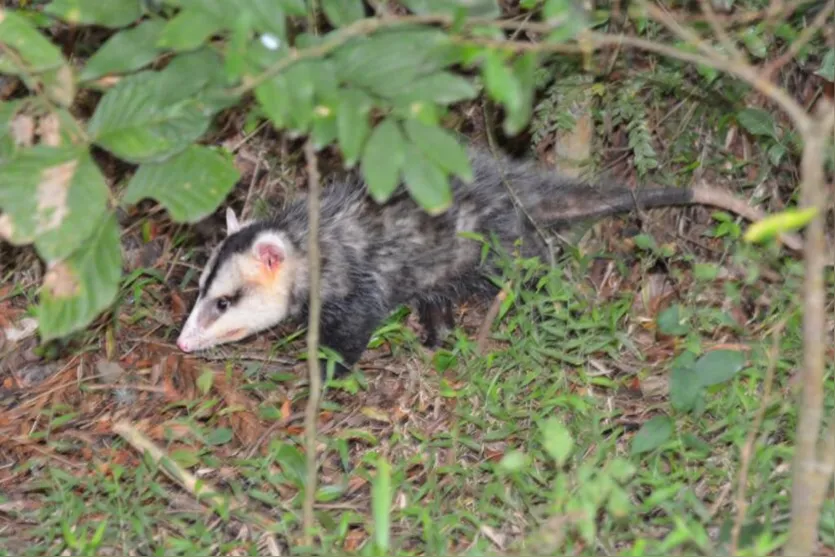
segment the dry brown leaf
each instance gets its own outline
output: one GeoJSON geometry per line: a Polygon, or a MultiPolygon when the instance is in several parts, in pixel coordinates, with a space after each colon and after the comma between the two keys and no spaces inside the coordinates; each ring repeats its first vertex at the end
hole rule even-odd
{"type": "Polygon", "coordinates": [[[67,200],[71,183],[79,161],[75,159],[65,163],[44,169],[37,187],[37,203],[38,231],[40,233],[56,228],[61,224],[68,213],[67,200]]]}

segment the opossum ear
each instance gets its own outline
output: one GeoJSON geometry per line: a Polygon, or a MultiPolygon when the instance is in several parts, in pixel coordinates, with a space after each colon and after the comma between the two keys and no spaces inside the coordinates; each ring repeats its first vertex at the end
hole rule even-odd
{"type": "Polygon", "coordinates": [[[253,249],[254,254],[265,270],[275,273],[278,269],[285,258],[285,251],[283,243],[281,239],[272,235],[268,235],[261,238],[254,244],[253,249]]]}
{"type": "Polygon", "coordinates": [[[231,207],[227,207],[226,212],[226,220],[227,236],[232,235],[240,229],[240,224],[234,211],[231,207]]]}

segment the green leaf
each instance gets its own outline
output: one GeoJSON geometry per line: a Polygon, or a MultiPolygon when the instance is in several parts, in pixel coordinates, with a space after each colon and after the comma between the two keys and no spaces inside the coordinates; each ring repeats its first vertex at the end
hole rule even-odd
{"type": "Polygon", "coordinates": [[[0,18],[0,42],[6,45],[9,52],[0,57],[0,72],[19,76],[29,89],[43,89],[49,99],[65,107],[70,106],[75,96],[76,86],[72,70],[58,49],[23,17],[7,9],[0,18]]]}
{"type": "Polygon", "coordinates": [[[143,72],[125,78],[105,94],[99,103],[89,123],[89,132],[95,143],[128,162],[139,163],[156,161],[183,150],[207,131],[214,111],[195,97],[181,98],[182,91],[172,91],[167,87],[169,74],[162,74],[158,72],[143,72]]]}
{"type": "Polygon", "coordinates": [[[114,216],[109,213],[95,221],[95,230],[81,246],[66,259],[53,265],[47,272],[40,294],[40,304],[37,310],[41,340],[46,341],[67,335],[86,326],[112,303],[118,291],[122,262],[119,227],[114,216]]]}
{"type": "Polygon", "coordinates": [[[511,450],[504,454],[498,465],[499,470],[510,473],[522,471],[529,463],[529,461],[526,455],[520,451],[516,450],[511,450]]]}
{"type": "Polygon", "coordinates": [[[696,361],[693,368],[693,372],[698,378],[699,383],[705,387],[725,382],[730,379],[744,367],[746,361],[746,357],[742,352],[734,350],[714,350],[705,354],[696,361]]]}
{"type": "Polygon", "coordinates": [[[405,122],[406,133],[414,144],[431,160],[437,164],[443,169],[451,174],[456,175],[466,182],[470,182],[474,179],[470,161],[467,152],[464,148],[448,130],[435,126],[428,126],[416,120],[410,119],[405,122]]]}
{"type": "Polygon", "coordinates": [[[361,153],[365,141],[368,136],[370,129],[368,118],[368,113],[371,107],[371,103],[366,94],[352,89],[346,89],[341,96],[337,112],[337,133],[341,150],[347,167],[350,168],[354,166],[361,153]]]}
{"type": "Polygon", "coordinates": [[[415,80],[407,93],[397,99],[399,102],[420,101],[428,100],[440,104],[451,104],[467,99],[474,99],[477,95],[477,91],[470,81],[462,77],[445,71],[443,71],[415,80]]]}
{"type": "Polygon", "coordinates": [[[109,73],[124,73],[136,70],[152,62],[161,51],[156,45],[165,24],[159,20],[146,20],[134,28],[121,31],[109,38],[95,53],[87,62],[79,77],[83,80],[92,80],[109,73]]]}
{"type": "Polygon", "coordinates": [[[658,331],[665,335],[676,336],[681,336],[688,333],[690,329],[688,325],[688,320],[687,316],[682,314],[681,308],[679,304],[674,304],[660,313],[657,318],[657,323],[658,331]]]}
{"type": "Polygon", "coordinates": [[[240,173],[234,165],[232,155],[228,152],[199,145],[191,145],[180,153],[160,163],[148,163],[141,165],[131,180],[124,194],[124,203],[133,204],[144,198],[150,197],[164,205],[175,222],[197,222],[212,213],[231,190],[240,177],[240,173]]]}
{"type": "Polygon", "coordinates": [[[487,51],[486,59],[482,67],[482,73],[486,90],[493,99],[503,104],[509,112],[514,112],[522,109],[524,94],[520,83],[512,71],[504,62],[503,56],[496,50],[487,51]]]}
{"type": "Polygon", "coordinates": [[[371,505],[374,524],[374,533],[375,545],[385,554],[390,548],[391,509],[393,496],[391,477],[391,467],[387,460],[381,456],[376,462],[376,473],[372,481],[371,493],[372,497],[371,505]]]}
{"type": "Polygon", "coordinates": [[[835,48],[830,48],[824,56],[821,62],[820,68],[814,73],[830,82],[835,82],[835,48]]]}
{"type": "Polygon", "coordinates": [[[279,0],[279,3],[289,15],[303,16],[307,14],[307,7],[304,0],[279,0]]]}
{"type": "Polygon", "coordinates": [[[232,440],[233,434],[232,430],[229,428],[218,428],[211,431],[205,438],[205,443],[209,445],[220,445],[225,444],[232,440]]]}
{"type": "Polygon", "coordinates": [[[294,445],[277,441],[273,441],[270,446],[271,452],[286,478],[291,481],[294,485],[303,486],[305,482],[306,472],[306,462],[305,457],[294,445]]]}
{"type": "Polygon", "coordinates": [[[642,426],[632,439],[631,452],[632,456],[655,450],[666,442],[671,437],[673,430],[673,425],[672,421],[668,416],[660,415],[651,419],[642,426]]]}
{"type": "Polygon", "coordinates": [[[409,93],[415,82],[425,77],[436,73],[456,61],[458,50],[446,33],[437,29],[398,27],[397,30],[382,31],[367,37],[357,37],[344,45],[332,54],[333,66],[339,80],[353,87],[382,97],[393,98],[409,93]]]}
{"type": "MultiPolygon", "coordinates": [[[[674,365],[671,371],[670,382],[670,401],[673,408],[684,413],[694,408],[702,389],[702,385],[697,374],[693,370],[692,366],[686,365],[674,365]]],[[[685,352],[691,354],[693,352],[685,352]]]]}
{"type": "Polygon", "coordinates": [[[290,87],[284,75],[280,74],[262,83],[255,88],[254,94],[261,107],[276,129],[283,129],[287,125],[290,115],[290,87]]]}
{"type": "Polygon", "coordinates": [[[540,425],[540,431],[543,437],[543,445],[547,453],[554,459],[558,466],[562,466],[565,462],[573,450],[574,442],[571,434],[564,424],[554,418],[550,418],[540,425]]]}
{"type": "Polygon", "coordinates": [[[362,18],[365,16],[364,6],[362,0],[321,0],[321,6],[329,22],[335,27],[342,27],[362,18]]]}
{"type": "Polygon", "coordinates": [[[337,122],[335,110],[328,106],[322,105],[318,105],[314,110],[312,124],[312,135],[314,146],[317,150],[322,148],[332,142],[337,136],[337,122]]]}
{"type": "Polygon", "coordinates": [[[48,262],[65,258],[82,245],[94,231],[106,209],[108,190],[105,180],[89,153],[82,147],[52,147],[40,145],[20,151],[18,155],[0,166],[0,207],[6,212],[0,219],[0,234],[16,245],[34,242],[39,254],[48,262]]]}
{"type": "Polygon", "coordinates": [[[763,36],[763,30],[755,26],[753,26],[746,29],[741,35],[742,40],[745,44],[749,52],[754,56],[758,58],[765,58],[767,55],[768,48],[763,36]]]}
{"type": "Polygon", "coordinates": [[[750,133],[756,135],[776,138],[776,125],[771,113],[761,109],[747,108],[737,112],[737,122],[750,133]]]}
{"type": "Polygon", "coordinates": [[[203,44],[213,35],[219,32],[223,25],[215,19],[198,8],[192,7],[186,7],[166,23],[155,46],[162,48],[167,48],[177,51],[183,51],[195,49],[203,44]]]}
{"type": "Polygon", "coordinates": [[[512,67],[521,95],[520,105],[514,107],[508,106],[508,113],[503,124],[504,133],[510,136],[514,136],[523,130],[528,123],[532,114],[535,83],[535,74],[537,66],[536,53],[528,52],[521,55],[514,63],[512,67]]]}
{"type": "Polygon", "coordinates": [[[405,162],[406,152],[406,143],[397,123],[393,118],[389,117],[375,127],[365,147],[361,164],[361,172],[367,184],[370,195],[377,203],[383,203],[393,194],[399,182],[400,172],[405,162]]]}
{"type": "Polygon", "coordinates": [[[206,368],[201,374],[198,378],[196,382],[197,386],[201,393],[205,395],[212,388],[214,377],[214,372],[210,369],[206,368]]]}
{"type": "Polygon", "coordinates": [[[447,210],[452,202],[452,194],[448,178],[440,168],[428,160],[414,144],[407,144],[405,161],[403,171],[407,189],[418,204],[430,215],[437,215],[447,210]]]}
{"type": "Polygon", "coordinates": [[[403,0],[403,2],[410,10],[419,15],[432,14],[449,14],[456,15],[461,14],[469,17],[490,18],[497,18],[502,14],[499,6],[497,0],[403,0]]]}
{"type": "Polygon", "coordinates": [[[36,73],[59,68],[66,63],[59,48],[52,43],[23,17],[13,11],[5,10],[0,18],[0,42],[7,45],[16,51],[17,56],[21,58],[26,65],[27,70],[36,73]]]}
{"type": "Polygon", "coordinates": [[[183,468],[190,468],[196,465],[200,462],[198,453],[194,450],[180,449],[174,449],[170,455],[173,461],[183,468]]]}
{"type": "Polygon", "coordinates": [[[775,237],[780,234],[794,231],[803,228],[817,216],[819,210],[818,207],[810,207],[801,210],[795,209],[788,209],[769,216],[749,226],[744,235],[744,240],[753,243],[759,243],[775,237]]]}
{"type": "Polygon", "coordinates": [[[543,17],[550,24],[556,26],[554,30],[547,37],[548,42],[553,42],[557,43],[566,41],[573,38],[588,26],[588,21],[585,12],[581,9],[571,0],[546,0],[543,9],[543,17]]]}
{"type": "Polygon", "coordinates": [[[44,12],[57,17],[69,23],[92,25],[99,25],[112,28],[123,27],[133,22],[142,15],[141,0],[54,0],[44,8],[44,12]]]}

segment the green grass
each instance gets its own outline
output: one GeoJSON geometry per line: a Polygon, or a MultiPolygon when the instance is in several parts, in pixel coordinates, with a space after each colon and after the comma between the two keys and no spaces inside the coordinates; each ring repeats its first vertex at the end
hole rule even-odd
{"type": "MultiPolygon", "coordinates": [[[[561,267],[547,274],[531,289],[514,288],[495,329],[489,354],[476,356],[474,331],[457,330],[442,350],[427,356],[400,312],[383,325],[371,346],[384,353],[390,345],[395,364],[383,356],[377,360],[403,371],[397,380],[383,372],[360,373],[329,386],[323,408],[331,417],[322,428],[317,516],[316,550],[333,553],[385,554],[375,543],[388,544],[389,554],[442,554],[711,555],[725,551],[734,515],[741,450],[760,406],[773,324],[785,318],[773,391],[751,458],[746,493],[748,505],[740,555],[772,553],[786,538],[795,411],[789,376],[798,371],[801,345],[797,268],[781,267],[786,284],[768,291],[770,302],[751,323],[732,326],[728,310],[766,291],[758,281],[725,283],[704,277],[683,288],[676,336],[658,340],[634,314],[632,289],[625,288],[602,299],[586,279],[588,262],[566,258],[561,267]],[[666,380],[686,349],[694,362],[716,341],[749,346],[744,366],[727,381],[708,387],[690,411],[676,411],[667,396],[643,397],[634,385],[666,380]],[[399,392],[384,394],[383,381],[401,384],[399,392]],[[378,470],[390,464],[390,484],[378,470]]],[[[264,554],[265,537],[252,520],[210,511],[115,436],[96,434],[93,444],[64,432],[93,426],[76,407],[47,406],[30,438],[44,442],[52,457],[32,458],[17,468],[29,507],[11,510],[7,528],[0,527],[0,555],[136,553],[143,555],[264,554]],[[92,458],[70,458],[86,447],[92,458]]],[[[167,428],[162,445],[173,459],[194,472],[200,470],[224,492],[244,496],[248,514],[259,510],[277,523],[274,542],[299,554],[302,492],[306,483],[300,429],[278,428],[255,456],[235,437],[227,419],[243,410],[215,391],[210,375],[202,376],[194,399],[159,407],[158,415],[144,417],[167,428]]],[[[294,374],[232,359],[226,369],[241,365],[245,382],[239,389],[268,424],[279,418],[282,397],[300,410],[307,396],[294,374]]],[[[828,501],[821,522],[821,539],[832,545],[835,507],[828,501]]],[[[515,261],[506,274],[518,285],[535,270],[531,262],[515,261]]],[[[746,268],[765,265],[768,257],[741,252],[734,255],[746,268]]],[[[835,382],[830,365],[826,381],[829,416],[835,406],[835,382]]],[[[132,395],[109,411],[132,415],[132,395]]],[[[686,256],[674,256],[667,263],[686,264],[686,256]]]]}

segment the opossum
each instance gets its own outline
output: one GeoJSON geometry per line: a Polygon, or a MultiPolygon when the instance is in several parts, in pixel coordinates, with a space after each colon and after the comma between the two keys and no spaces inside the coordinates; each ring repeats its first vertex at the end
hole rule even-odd
{"type": "MultiPolygon", "coordinates": [[[[631,210],[697,204],[712,205],[755,221],[764,215],[722,190],[702,186],[694,188],[661,187],[636,189],[594,186],[538,167],[534,162],[494,158],[490,153],[471,147],[469,153],[473,175],[472,182],[452,178],[453,203],[449,209],[433,217],[419,207],[402,183],[387,202],[380,204],[371,199],[359,177],[333,183],[323,189],[320,212],[321,301],[321,342],[341,356],[337,374],[352,368],[363,354],[375,329],[397,307],[408,302],[417,305],[419,319],[427,333],[424,345],[437,346],[440,328],[452,328],[452,304],[474,295],[490,296],[498,289],[487,277],[500,271],[493,251],[482,261],[482,243],[472,238],[473,233],[498,242],[505,252],[544,259],[552,253],[541,231],[559,229],[580,220],[598,218],[631,210]]],[[[187,353],[241,340],[291,318],[306,319],[309,296],[309,278],[307,236],[309,228],[306,199],[298,199],[271,219],[241,223],[230,207],[226,212],[227,235],[211,254],[199,280],[199,293],[176,344],[187,353]]],[[[801,246],[797,237],[781,239],[795,250],[801,246]]]]}

